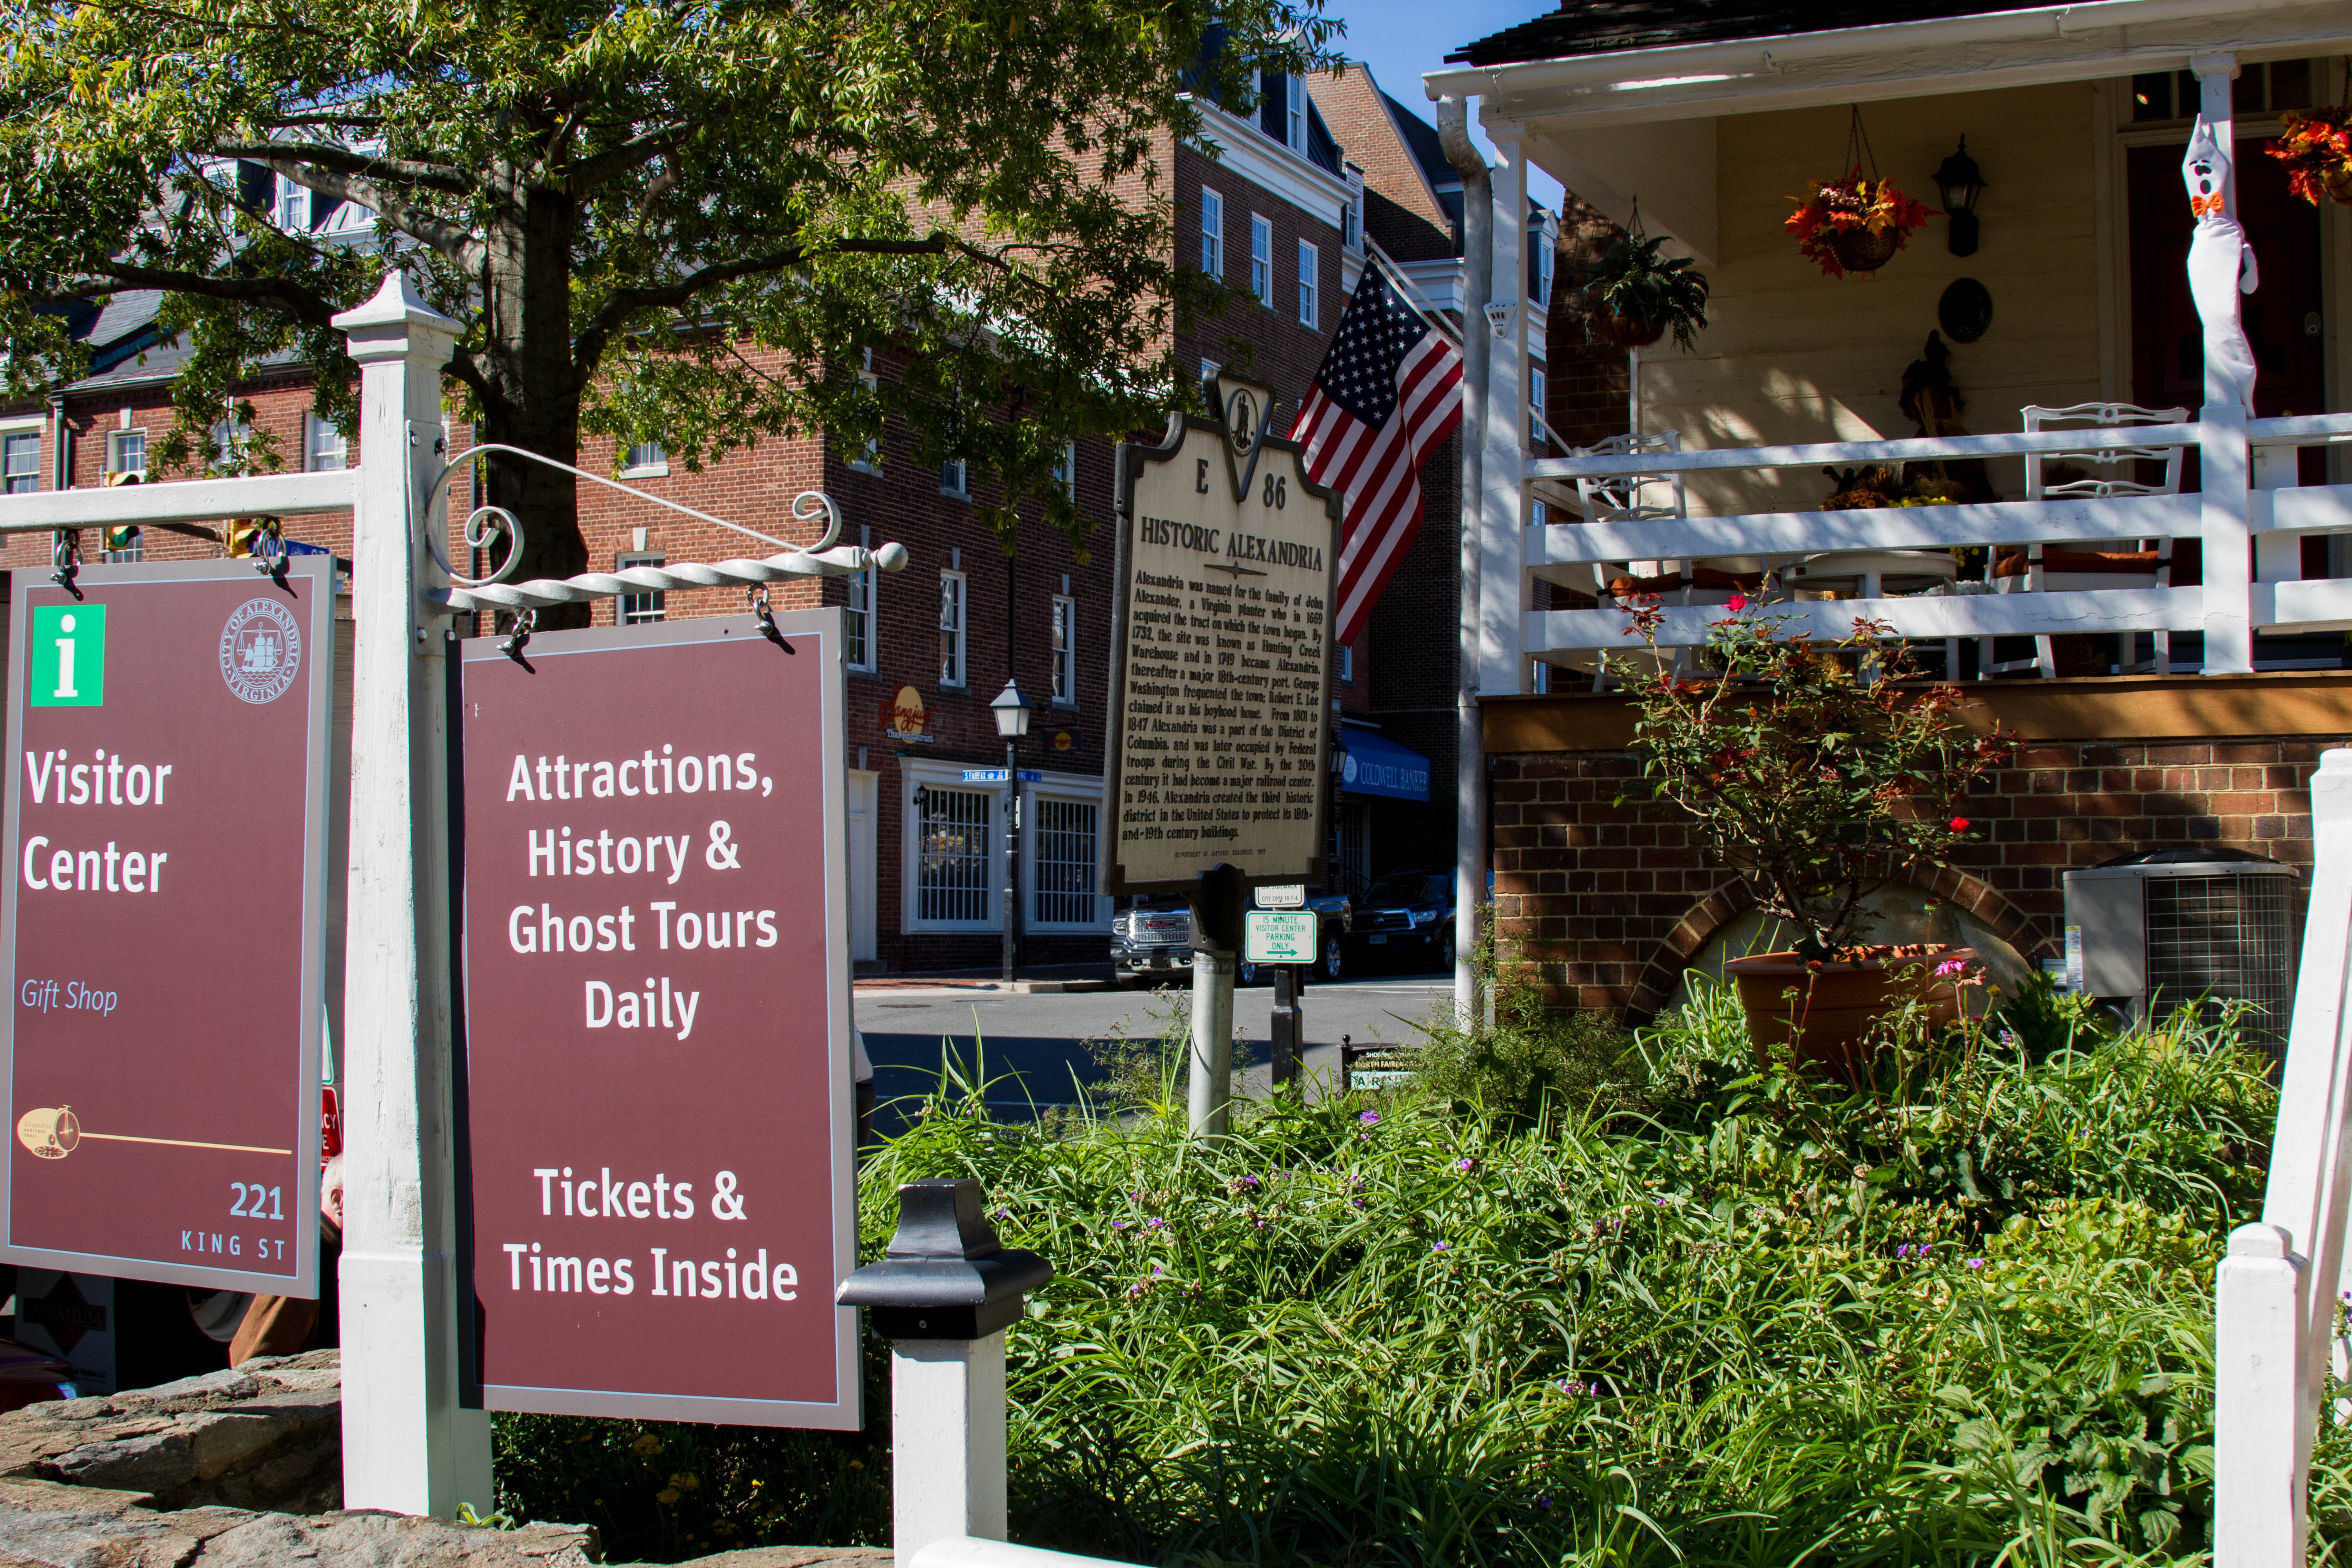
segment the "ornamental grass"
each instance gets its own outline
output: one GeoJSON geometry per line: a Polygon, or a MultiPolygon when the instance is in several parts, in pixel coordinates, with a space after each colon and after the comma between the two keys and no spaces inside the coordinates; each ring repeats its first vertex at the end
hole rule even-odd
{"type": "MultiPolygon", "coordinates": [[[[2193,1563],[2207,1556],[2210,1499],[2212,1274],[2229,1228],[2256,1213],[2276,1095],[2231,1022],[2183,1012],[2122,1033],[2046,989],[2014,1000],[1986,1025],[1904,1041],[1861,1093],[1755,1067],[1737,1002],[1702,983],[1689,1005],[1637,1035],[1506,998],[1496,1029],[1428,1029],[1422,1086],[1389,1093],[1237,1103],[1234,1135],[1204,1152],[1184,1128],[1180,1018],[1122,1100],[1012,1125],[990,1116],[978,1077],[947,1076],[904,1134],[872,1153],[860,1180],[864,1248],[877,1256],[893,1226],[895,1184],[916,1177],[975,1177],[1004,1243],[1043,1252],[1057,1272],[1009,1336],[1012,1534],[1023,1542],[1137,1563],[1370,1565],[2193,1563]]],[[[678,1557],[765,1542],[887,1542],[886,1352],[869,1342],[868,1432],[854,1436],[502,1415],[499,1504],[510,1516],[590,1521],[605,1529],[608,1558],[678,1557]]],[[[2322,1441],[2314,1516],[2330,1542],[2352,1533],[2351,1447],[2331,1425],[2322,1441]]]]}

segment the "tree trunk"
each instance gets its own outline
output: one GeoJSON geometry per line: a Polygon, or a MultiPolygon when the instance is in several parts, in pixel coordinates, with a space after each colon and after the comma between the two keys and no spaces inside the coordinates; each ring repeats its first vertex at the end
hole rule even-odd
{"type": "MultiPolygon", "coordinates": [[[[574,212],[571,197],[528,186],[520,171],[503,165],[493,170],[493,185],[505,193],[500,211],[487,226],[488,253],[482,280],[487,333],[480,363],[488,384],[478,440],[514,446],[576,467],[579,454],[579,385],[572,364],[570,275],[574,212]]],[[[520,563],[509,581],[568,577],[587,570],[588,555],[579,524],[576,482],[571,474],[528,459],[495,455],[487,465],[485,501],[509,509],[520,521],[524,541],[520,563]]],[[[589,620],[588,605],[563,605],[539,612],[536,623],[542,628],[585,626],[589,620]]]]}

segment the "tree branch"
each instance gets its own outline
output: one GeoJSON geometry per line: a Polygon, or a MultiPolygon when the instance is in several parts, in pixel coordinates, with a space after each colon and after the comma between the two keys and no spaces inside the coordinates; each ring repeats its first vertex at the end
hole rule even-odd
{"type": "Polygon", "coordinates": [[[224,279],[174,269],[149,268],[131,262],[114,261],[102,265],[100,279],[79,279],[53,292],[56,299],[86,299],[128,287],[149,288],[231,302],[270,305],[310,325],[328,326],[337,308],[331,301],[288,278],[269,275],[224,279]]]}
{"type": "MultiPolygon", "coordinates": [[[[709,265],[665,285],[615,289],[583,327],[574,342],[574,374],[583,384],[600,362],[611,335],[636,311],[678,307],[708,289],[746,278],[775,273],[822,256],[853,254],[886,256],[940,255],[951,249],[971,250],[940,234],[922,240],[847,240],[812,250],[794,246],[733,261],[709,265]]],[[[971,252],[977,258],[1002,266],[984,253],[971,252]]]]}
{"type": "Polygon", "coordinates": [[[584,195],[608,181],[674,148],[677,139],[689,127],[676,123],[647,133],[585,159],[572,167],[563,184],[573,196],[584,195]]]}
{"type": "Polygon", "coordinates": [[[289,158],[347,176],[391,180],[459,195],[470,194],[478,184],[453,166],[433,163],[373,156],[316,142],[245,142],[221,141],[205,149],[215,155],[254,162],[287,172],[281,166],[289,158]]]}

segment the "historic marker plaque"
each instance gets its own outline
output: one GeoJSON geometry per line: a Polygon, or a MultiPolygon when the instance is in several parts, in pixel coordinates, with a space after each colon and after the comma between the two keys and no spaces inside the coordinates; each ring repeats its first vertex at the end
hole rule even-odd
{"type": "Polygon", "coordinates": [[[480,1401],[490,1409],[840,1428],[861,1424],[854,1311],[834,1305],[835,1288],[855,1264],[840,613],[778,615],[779,641],[746,617],[538,636],[517,659],[486,638],[463,645],[467,1150],[480,1401]]]}
{"type": "Polygon", "coordinates": [[[320,1058],[325,935],[332,586],[327,557],[295,557],[282,587],[244,561],[83,568],[71,590],[30,571],[16,574],[10,626],[5,818],[13,861],[1,913],[13,1003],[0,1034],[8,1090],[5,1258],[41,1268],[302,1297],[317,1295],[320,1058]]]}
{"type": "Polygon", "coordinates": [[[1262,389],[1225,383],[1219,387],[1224,424],[1181,418],[1165,447],[1124,451],[1120,640],[1113,707],[1111,789],[1116,825],[1107,850],[1107,892],[1185,891],[1220,861],[1238,868],[1252,883],[1320,881],[1329,720],[1331,585],[1337,553],[1340,499],[1307,479],[1296,444],[1267,436],[1270,405],[1262,389]]]}

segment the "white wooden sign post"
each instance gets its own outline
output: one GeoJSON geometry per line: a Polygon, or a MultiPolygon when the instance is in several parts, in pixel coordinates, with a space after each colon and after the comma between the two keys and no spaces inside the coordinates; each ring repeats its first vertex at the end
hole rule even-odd
{"type": "Polygon", "coordinates": [[[344,1087],[346,1212],[341,1298],[344,1507],[448,1516],[464,1501],[487,1513],[492,1503],[488,1415],[459,1405],[459,1334],[471,1317],[457,1300],[453,1113],[446,786],[448,621],[425,598],[436,581],[424,503],[443,457],[440,375],[460,328],[425,305],[396,270],[371,301],[335,319],[362,368],[361,465],[353,541],[354,673],[346,958],[344,1087]]]}

